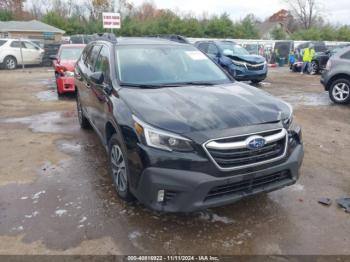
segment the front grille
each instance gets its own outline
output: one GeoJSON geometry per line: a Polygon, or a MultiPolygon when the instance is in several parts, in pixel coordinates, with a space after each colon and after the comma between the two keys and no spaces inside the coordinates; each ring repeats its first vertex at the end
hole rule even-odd
{"type": "Polygon", "coordinates": [[[216,140],[212,142],[207,143],[205,147],[211,157],[220,169],[227,169],[232,170],[247,167],[259,165],[267,162],[271,162],[283,158],[286,152],[287,140],[287,132],[283,129],[270,131],[252,135],[245,135],[237,137],[216,140]],[[256,135],[265,138],[267,142],[264,146],[258,149],[248,149],[245,141],[251,137],[256,135]]]}
{"type": "Polygon", "coordinates": [[[263,70],[264,69],[264,65],[263,64],[261,65],[255,66],[247,64],[247,69],[250,71],[256,71],[263,70]]]}
{"type": "Polygon", "coordinates": [[[289,171],[284,171],[282,172],[264,176],[248,179],[233,183],[217,186],[211,189],[207,195],[205,201],[223,197],[228,196],[243,195],[252,193],[255,190],[263,190],[268,187],[272,187],[277,184],[282,182],[287,183],[293,181],[289,171]]]}

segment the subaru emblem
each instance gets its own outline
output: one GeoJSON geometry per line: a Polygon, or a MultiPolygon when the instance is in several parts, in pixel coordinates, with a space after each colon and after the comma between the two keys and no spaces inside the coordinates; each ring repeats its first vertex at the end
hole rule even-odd
{"type": "Polygon", "coordinates": [[[258,149],[263,148],[266,142],[265,138],[264,138],[260,136],[251,136],[246,139],[246,145],[248,149],[254,150],[258,149]]]}

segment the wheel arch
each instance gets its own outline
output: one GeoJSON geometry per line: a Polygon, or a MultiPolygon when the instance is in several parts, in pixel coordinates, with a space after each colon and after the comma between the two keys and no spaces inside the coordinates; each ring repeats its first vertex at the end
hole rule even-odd
{"type": "Polygon", "coordinates": [[[350,76],[349,74],[341,73],[339,74],[337,74],[331,77],[327,84],[327,88],[326,90],[328,91],[334,82],[335,81],[339,79],[348,79],[346,80],[350,81],[350,76]]]}
{"type": "Polygon", "coordinates": [[[107,146],[110,140],[113,135],[118,133],[117,130],[113,124],[109,121],[108,121],[105,126],[105,138],[107,146]]]}

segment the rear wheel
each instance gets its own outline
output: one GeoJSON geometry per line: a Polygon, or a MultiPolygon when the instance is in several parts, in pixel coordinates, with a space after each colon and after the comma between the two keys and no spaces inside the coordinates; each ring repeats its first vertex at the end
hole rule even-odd
{"type": "Polygon", "coordinates": [[[350,102],[350,81],[347,79],[338,79],[333,82],[329,90],[329,94],[330,98],[334,103],[341,104],[346,104],[350,102]]]}
{"type": "Polygon", "coordinates": [[[117,134],[114,134],[111,138],[109,142],[109,153],[110,169],[116,192],[120,198],[126,201],[130,201],[134,199],[129,189],[129,171],[128,167],[127,156],[125,148],[119,138],[117,134]]]}
{"type": "Polygon", "coordinates": [[[317,61],[312,61],[311,64],[311,68],[310,73],[318,74],[319,72],[319,65],[317,61]]]}
{"type": "Polygon", "coordinates": [[[16,69],[17,65],[17,61],[15,57],[11,56],[7,56],[4,60],[4,65],[5,69],[12,70],[16,69]]]}
{"type": "Polygon", "coordinates": [[[84,114],[81,103],[79,96],[79,95],[76,96],[77,106],[77,111],[79,123],[82,129],[89,129],[91,126],[89,121],[84,115],[84,114]]]}

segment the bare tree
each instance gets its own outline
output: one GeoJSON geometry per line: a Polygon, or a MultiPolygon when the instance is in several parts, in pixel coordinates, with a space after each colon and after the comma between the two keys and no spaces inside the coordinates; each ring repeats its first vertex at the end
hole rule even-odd
{"type": "Polygon", "coordinates": [[[320,17],[320,13],[319,4],[317,0],[285,0],[285,1],[289,6],[291,12],[294,17],[294,18],[304,29],[308,29],[315,25],[320,17]]]}

